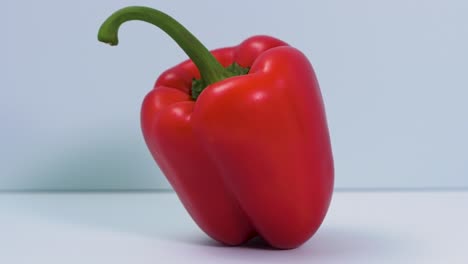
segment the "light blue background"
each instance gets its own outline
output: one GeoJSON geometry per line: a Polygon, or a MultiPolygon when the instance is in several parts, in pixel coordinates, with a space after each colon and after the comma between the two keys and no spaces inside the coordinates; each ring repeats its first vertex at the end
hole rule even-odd
{"type": "Polygon", "coordinates": [[[0,190],[35,189],[59,190],[106,189],[156,189],[169,187],[147,151],[140,130],[139,115],[141,100],[151,88],[159,73],[187,57],[163,32],[150,25],[137,22],[125,24],[120,30],[120,46],[112,48],[97,41],[96,34],[101,22],[116,9],[129,5],[147,5],[166,11],[184,24],[210,48],[234,45],[253,34],[271,34],[304,51],[314,65],[320,82],[327,110],[336,162],[336,187],[342,188],[468,188],[468,77],[468,3],[462,0],[326,1],[108,1],[17,1],[1,1],[0,83],[0,190]]]}

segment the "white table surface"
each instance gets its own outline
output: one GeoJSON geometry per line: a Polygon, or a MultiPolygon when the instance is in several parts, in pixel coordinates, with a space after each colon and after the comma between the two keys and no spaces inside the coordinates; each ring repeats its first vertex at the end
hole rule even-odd
{"type": "Polygon", "coordinates": [[[213,242],[199,230],[182,207],[174,193],[0,193],[0,263],[5,264],[29,263],[33,264],[78,263],[96,264],[147,263],[341,263],[468,263],[468,192],[335,192],[331,208],[323,225],[316,235],[300,248],[292,250],[270,250],[258,243],[242,247],[225,247],[213,242]]]}

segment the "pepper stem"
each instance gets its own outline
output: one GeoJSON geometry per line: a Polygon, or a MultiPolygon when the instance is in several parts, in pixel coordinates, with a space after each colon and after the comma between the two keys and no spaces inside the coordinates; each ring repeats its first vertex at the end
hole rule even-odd
{"type": "Polygon", "coordinates": [[[119,28],[124,22],[134,20],[141,20],[152,24],[158,27],[170,36],[184,51],[197,67],[206,86],[219,81],[231,76],[208,50],[194,35],[178,22],[168,15],[158,10],[146,7],[138,6],[131,6],[120,9],[107,18],[100,28],[98,34],[98,40],[111,45],[118,45],[118,32],[119,28]]]}

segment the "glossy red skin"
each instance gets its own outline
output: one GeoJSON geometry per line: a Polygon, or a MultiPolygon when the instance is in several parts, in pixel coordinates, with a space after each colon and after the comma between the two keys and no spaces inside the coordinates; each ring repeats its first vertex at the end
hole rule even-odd
{"type": "Polygon", "coordinates": [[[153,90],[146,96],[142,106],[141,119],[143,133],[147,144],[155,160],[175,190],[182,203],[199,227],[213,239],[229,245],[240,245],[258,234],[274,247],[284,249],[294,248],[304,243],[317,231],[325,216],[331,200],[334,178],[333,158],[324,108],[318,83],[311,64],[301,52],[281,41],[267,36],[255,36],[244,41],[238,46],[211,51],[225,67],[235,61],[242,66],[252,67],[247,75],[232,77],[208,86],[195,101],[190,99],[189,93],[193,77],[199,78],[198,70],[191,61],[184,62],[164,72],[158,79],[153,90]]]}

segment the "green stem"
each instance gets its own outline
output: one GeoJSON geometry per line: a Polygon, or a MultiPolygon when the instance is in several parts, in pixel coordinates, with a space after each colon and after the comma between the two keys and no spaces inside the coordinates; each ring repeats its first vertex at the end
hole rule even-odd
{"type": "Polygon", "coordinates": [[[112,14],[101,26],[98,33],[98,40],[113,45],[118,45],[118,32],[119,28],[124,22],[134,20],[141,20],[152,24],[158,27],[165,32],[179,45],[195,64],[200,72],[200,74],[206,85],[214,83],[231,76],[209,51],[196,37],[177,21],[168,15],[160,11],[148,7],[130,6],[119,10],[112,14]]]}

